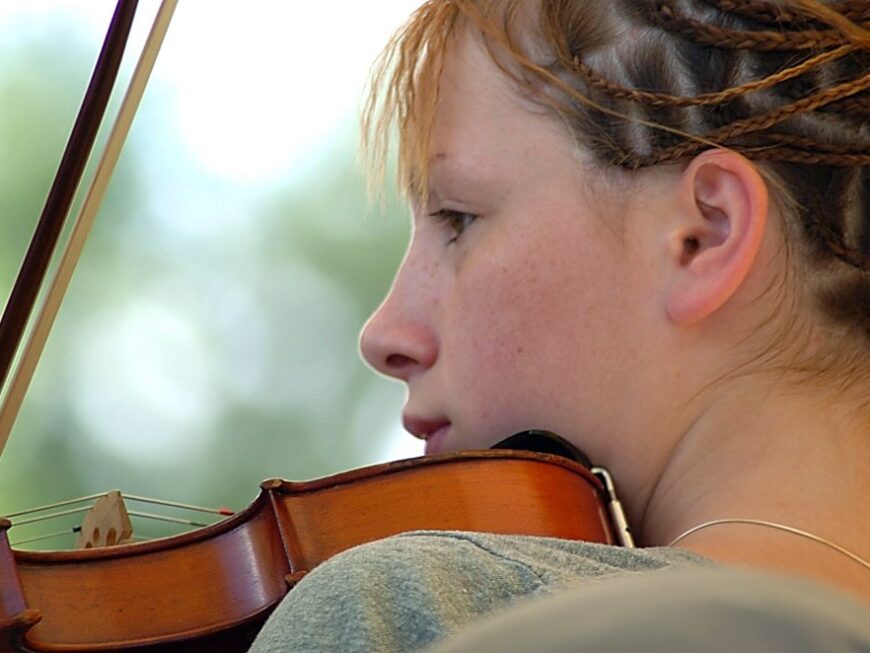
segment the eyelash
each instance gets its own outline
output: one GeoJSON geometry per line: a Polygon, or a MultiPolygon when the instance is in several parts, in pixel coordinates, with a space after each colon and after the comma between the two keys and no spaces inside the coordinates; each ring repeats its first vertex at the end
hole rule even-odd
{"type": "Polygon", "coordinates": [[[466,212],[449,209],[442,209],[429,214],[430,217],[434,218],[439,222],[449,227],[453,232],[453,236],[449,239],[447,244],[451,244],[457,241],[466,228],[472,224],[477,219],[476,215],[466,212]]]}

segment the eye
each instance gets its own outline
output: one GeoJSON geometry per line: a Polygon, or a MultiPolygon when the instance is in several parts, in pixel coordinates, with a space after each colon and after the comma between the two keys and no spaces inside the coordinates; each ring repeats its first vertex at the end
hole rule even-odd
{"type": "Polygon", "coordinates": [[[452,237],[448,240],[448,244],[455,243],[467,227],[479,217],[469,213],[447,209],[441,209],[429,214],[429,216],[446,225],[452,232],[452,237]]]}

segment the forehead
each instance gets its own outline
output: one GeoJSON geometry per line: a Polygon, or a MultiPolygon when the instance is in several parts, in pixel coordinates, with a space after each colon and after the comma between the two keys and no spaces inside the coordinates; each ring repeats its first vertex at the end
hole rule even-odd
{"type": "Polygon", "coordinates": [[[496,168],[511,167],[519,161],[540,155],[542,144],[560,149],[563,155],[576,149],[567,129],[551,115],[522,97],[507,74],[501,69],[480,39],[466,29],[445,53],[444,64],[440,79],[437,104],[432,127],[428,164],[433,180],[450,172],[455,175],[475,169],[479,175],[482,168],[496,168]]]}
{"type": "Polygon", "coordinates": [[[507,76],[494,61],[491,53],[478,35],[469,29],[464,29],[455,36],[445,53],[438,91],[438,115],[441,120],[456,118],[457,109],[463,114],[472,111],[469,117],[485,118],[489,116],[509,115],[519,108],[519,97],[507,76]],[[473,102],[466,102],[468,98],[473,98],[473,102]]]}

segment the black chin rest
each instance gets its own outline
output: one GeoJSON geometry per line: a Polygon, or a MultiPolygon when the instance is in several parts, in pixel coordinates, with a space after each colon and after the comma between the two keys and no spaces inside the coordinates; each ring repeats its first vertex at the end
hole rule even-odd
{"type": "Polygon", "coordinates": [[[527,430],[513,435],[499,442],[490,448],[495,449],[506,449],[556,455],[566,458],[582,465],[588,469],[592,467],[590,460],[580,449],[560,436],[548,431],[540,430],[527,430]]]}

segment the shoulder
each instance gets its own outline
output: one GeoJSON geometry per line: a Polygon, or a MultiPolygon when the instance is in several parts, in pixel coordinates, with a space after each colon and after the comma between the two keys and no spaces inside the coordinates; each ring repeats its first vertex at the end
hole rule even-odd
{"type": "Polygon", "coordinates": [[[478,617],[510,604],[518,596],[534,593],[543,583],[533,570],[523,563],[505,559],[464,538],[420,533],[409,536],[397,536],[361,545],[335,556],[311,571],[282,601],[259,634],[251,651],[257,653],[285,651],[346,653],[378,651],[411,651],[438,641],[478,617]]]}
{"type": "Polygon", "coordinates": [[[616,547],[553,539],[463,532],[429,531],[408,533],[359,546],[339,554],[315,569],[290,592],[264,628],[253,651],[391,651],[412,650],[439,640],[487,614],[505,608],[525,596],[549,594],[557,588],[593,578],[646,569],[703,564],[703,559],[682,551],[641,550],[629,551],[616,547]]]}
{"type": "Polygon", "coordinates": [[[519,605],[478,624],[437,649],[432,653],[471,653],[483,646],[506,653],[534,650],[539,653],[554,653],[572,650],[591,650],[607,653],[636,649],[639,641],[647,653],[668,653],[675,651],[714,653],[745,651],[820,653],[865,653],[870,650],[870,607],[829,588],[805,580],[731,569],[686,569],[675,573],[627,575],[604,584],[590,584],[519,605]]]}
{"type": "Polygon", "coordinates": [[[569,585],[586,580],[631,572],[715,565],[712,561],[684,550],[664,548],[632,549],[563,539],[453,531],[417,531],[383,539],[350,549],[323,564],[305,580],[334,578],[345,583],[349,579],[376,590],[423,588],[473,586],[474,590],[489,589],[512,595],[546,590],[552,586],[569,585]]]}

